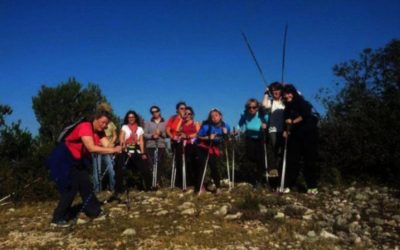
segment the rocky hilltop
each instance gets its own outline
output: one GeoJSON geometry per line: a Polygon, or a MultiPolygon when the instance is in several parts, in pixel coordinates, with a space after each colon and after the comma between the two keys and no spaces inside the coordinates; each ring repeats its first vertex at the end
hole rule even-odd
{"type": "MultiPolygon", "coordinates": [[[[94,220],[90,220],[82,214],[73,228],[54,228],[50,227],[51,213],[57,202],[41,202],[17,205],[7,204],[0,206],[0,249],[255,249],[400,249],[400,202],[398,192],[385,187],[361,187],[351,186],[343,188],[325,187],[315,196],[299,193],[280,195],[261,189],[255,189],[248,184],[242,183],[229,192],[226,188],[221,194],[208,193],[198,196],[191,191],[183,193],[179,190],[162,189],[156,192],[144,192],[132,191],[129,195],[129,204],[106,203],[103,207],[107,214],[94,220]]],[[[105,200],[110,194],[105,192],[98,195],[101,200],[105,200]]]]}

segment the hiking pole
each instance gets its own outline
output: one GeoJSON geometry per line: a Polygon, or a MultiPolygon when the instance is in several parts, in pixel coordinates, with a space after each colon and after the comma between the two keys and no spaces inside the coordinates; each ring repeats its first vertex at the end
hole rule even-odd
{"type": "MultiPolygon", "coordinates": [[[[39,177],[37,178],[33,181],[25,185],[21,190],[23,191],[25,190],[32,185],[42,179],[42,177],[39,177]]],[[[8,199],[13,196],[18,192],[16,191],[13,192],[7,195],[0,199],[0,203],[8,199]]]]}
{"type": "Polygon", "coordinates": [[[154,156],[153,163],[153,176],[152,187],[155,188],[156,188],[157,184],[157,179],[158,157],[158,144],[156,141],[156,147],[154,151],[153,158],[154,156]]]}
{"type": "Polygon", "coordinates": [[[228,152],[228,147],[227,142],[225,142],[225,146],[226,162],[227,171],[228,179],[228,185],[230,191],[231,189],[231,184],[230,169],[229,159],[228,152]]]}
{"type": "Polygon", "coordinates": [[[186,140],[183,140],[182,143],[182,187],[183,191],[186,191],[187,188],[186,183],[187,185],[186,180],[186,165],[185,152],[185,148],[186,140]]]}
{"type": "MultiPolygon", "coordinates": [[[[83,201],[81,209],[78,212],[75,217],[72,221],[70,229],[71,232],[73,230],[77,223],[79,216],[87,206],[94,195],[95,195],[94,190],[92,190],[92,191],[89,195],[85,201],[83,201]]],[[[107,166],[107,167],[103,172],[101,175],[100,180],[96,187],[94,188],[96,189],[98,188],[100,181],[101,183],[103,179],[108,171],[110,166],[107,166]]]]}
{"type": "Polygon", "coordinates": [[[264,158],[265,164],[266,178],[266,182],[269,183],[269,180],[268,165],[267,148],[266,143],[266,130],[264,129],[262,129],[263,137],[263,142],[264,158]]]}
{"type": "Polygon", "coordinates": [[[173,154],[172,165],[171,180],[171,189],[175,187],[176,170],[175,162],[176,148],[174,148],[173,154]]]}
{"type": "Polygon", "coordinates": [[[234,188],[234,184],[235,168],[235,148],[236,140],[235,136],[236,130],[234,126],[233,130],[232,147],[232,188],[234,188]]]}
{"type": "Polygon", "coordinates": [[[286,48],[287,36],[288,24],[286,23],[285,27],[284,36],[283,47],[282,56],[282,60],[281,77],[281,82],[283,85],[284,81],[284,76],[285,64],[285,60],[286,48]]]}
{"type": "Polygon", "coordinates": [[[285,179],[286,165],[287,152],[287,148],[289,133],[289,129],[287,129],[287,135],[285,139],[284,152],[283,158],[282,171],[281,177],[280,192],[282,193],[284,190],[285,179]]]}
{"type": "Polygon", "coordinates": [[[251,55],[256,65],[261,76],[263,82],[267,85],[267,81],[266,80],[263,72],[261,66],[260,66],[253,50],[252,49],[250,44],[247,38],[247,37],[244,32],[241,32],[246,44],[251,55]]]}
{"type": "Polygon", "coordinates": [[[212,141],[211,141],[208,149],[206,150],[208,150],[206,159],[203,173],[201,183],[198,194],[199,195],[201,194],[201,190],[203,186],[206,173],[207,168],[210,155],[210,150],[212,146],[212,141]]]}

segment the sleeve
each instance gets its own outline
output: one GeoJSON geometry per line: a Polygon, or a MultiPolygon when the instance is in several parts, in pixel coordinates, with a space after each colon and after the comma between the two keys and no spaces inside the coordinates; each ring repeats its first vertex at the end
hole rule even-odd
{"type": "Polygon", "coordinates": [[[238,127],[240,131],[241,132],[245,132],[246,130],[246,128],[245,123],[246,125],[245,118],[245,113],[242,113],[240,119],[238,123],[238,127]]]}
{"type": "Polygon", "coordinates": [[[208,129],[208,125],[202,125],[200,128],[199,132],[198,130],[198,136],[203,137],[207,135],[207,133],[206,135],[208,129]]]}
{"type": "Polygon", "coordinates": [[[148,140],[151,139],[152,139],[152,134],[150,130],[150,127],[151,123],[149,122],[145,122],[144,129],[144,138],[148,140]]]}
{"type": "Polygon", "coordinates": [[[142,127],[138,127],[136,133],[139,138],[141,136],[144,135],[144,131],[142,127]]]}
{"type": "Polygon", "coordinates": [[[230,134],[231,130],[230,126],[228,125],[230,124],[225,124],[226,130],[227,128],[227,133],[230,134]]]}
{"type": "Polygon", "coordinates": [[[311,115],[311,103],[310,105],[307,101],[303,101],[299,103],[299,115],[302,116],[303,120],[307,120],[311,115]]]}
{"type": "Polygon", "coordinates": [[[174,116],[173,116],[169,118],[166,124],[166,128],[171,127],[174,119],[174,116]]]}
{"type": "Polygon", "coordinates": [[[86,136],[92,136],[93,138],[93,130],[91,124],[88,122],[83,122],[85,123],[81,123],[78,128],[78,135],[79,137],[86,136]]]}

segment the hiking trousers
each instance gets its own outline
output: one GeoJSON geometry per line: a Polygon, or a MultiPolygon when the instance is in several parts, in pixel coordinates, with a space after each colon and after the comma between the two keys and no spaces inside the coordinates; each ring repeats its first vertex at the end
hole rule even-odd
{"type": "Polygon", "coordinates": [[[318,151],[318,132],[315,128],[315,130],[308,130],[301,134],[295,133],[289,135],[288,143],[287,160],[287,168],[285,182],[285,186],[290,188],[296,186],[296,181],[299,175],[300,171],[302,167],[300,163],[303,159],[303,172],[306,183],[309,189],[317,187],[317,182],[319,175],[319,169],[316,164],[316,162],[318,151]]]}
{"type": "MultiPolygon", "coordinates": [[[[220,175],[217,167],[217,163],[218,157],[214,154],[209,153],[209,149],[203,147],[197,146],[197,151],[196,149],[197,154],[196,175],[195,193],[196,191],[197,193],[200,189],[201,182],[205,166],[209,171],[210,170],[211,172],[211,176],[217,188],[220,188],[220,175]],[[206,161],[209,154],[209,158],[207,166],[206,166],[205,165],[206,161]]],[[[205,184],[207,175],[206,176],[204,182],[205,184]]]]}
{"type": "Polygon", "coordinates": [[[71,206],[76,195],[78,191],[82,199],[82,203],[84,207],[83,212],[89,217],[93,218],[98,216],[101,211],[100,204],[98,200],[93,191],[92,184],[89,178],[89,171],[87,167],[83,165],[75,166],[71,167],[70,174],[70,181],[63,192],[62,191],[60,195],[60,199],[56,208],[53,214],[53,223],[62,220],[68,220],[71,212],[71,206]]]}

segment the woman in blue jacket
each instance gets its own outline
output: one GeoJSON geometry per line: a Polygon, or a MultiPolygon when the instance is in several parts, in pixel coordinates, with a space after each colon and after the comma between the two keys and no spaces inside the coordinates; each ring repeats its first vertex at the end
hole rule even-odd
{"type": "Polygon", "coordinates": [[[256,99],[252,98],[246,102],[245,106],[245,110],[241,117],[239,121],[240,130],[245,134],[246,156],[251,162],[256,162],[256,168],[253,175],[247,176],[247,181],[254,185],[260,184],[265,182],[266,170],[265,155],[264,148],[268,118],[269,118],[268,114],[265,110],[260,108],[259,102],[256,99]]]}

